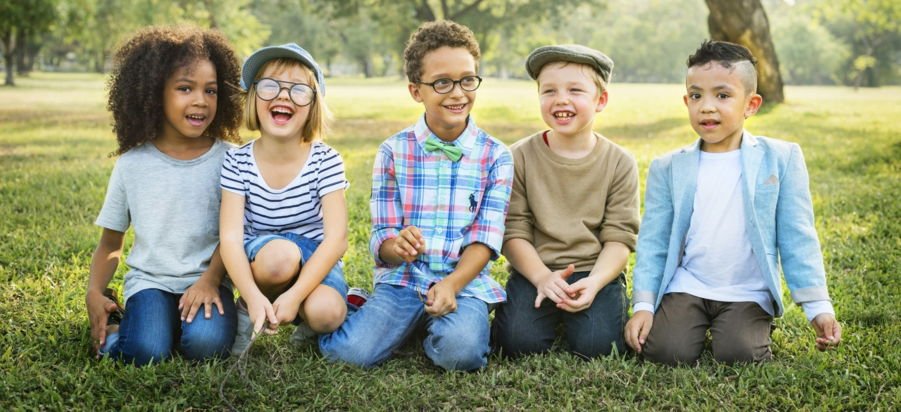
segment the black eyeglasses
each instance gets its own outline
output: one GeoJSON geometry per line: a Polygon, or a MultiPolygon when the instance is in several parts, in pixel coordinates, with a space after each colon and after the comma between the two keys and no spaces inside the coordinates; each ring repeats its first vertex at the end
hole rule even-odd
{"type": "Polygon", "coordinates": [[[478,76],[465,76],[458,80],[454,80],[447,78],[438,79],[431,83],[423,82],[417,82],[420,84],[431,86],[437,94],[445,94],[450,93],[457,84],[459,84],[462,90],[470,92],[478,89],[482,81],[482,78],[478,76]]]}
{"type": "Polygon", "coordinates": [[[273,100],[280,94],[282,90],[288,90],[288,96],[293,103],[299,106],[306,106],[312,103],[316,92],[311,86],[303,83],[295,83],[280,81],[269,78],[262,78],[255,82],[256,94],[259,98],[265,101],[269,101],[273,100]]]}

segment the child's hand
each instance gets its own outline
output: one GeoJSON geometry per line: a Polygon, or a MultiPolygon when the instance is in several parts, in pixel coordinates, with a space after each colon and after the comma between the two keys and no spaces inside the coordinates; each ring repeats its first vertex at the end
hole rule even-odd
{"type": "Polygon", "coordinates": [[[275,314],[274,308],[267,298],[261,294],[252,299],[248,296],[245,300],[250,318],[253,325],[253,335],[264,331],[269,334],[274,334],[277,330],[279,324],[275,314]],[[268,320],[268,328],[263,327],[268,320]]]}
{"type": "Polygon", "coordinates": [[[833,349],[839,345],[841,341],[842,327],[832,314],[826,313],[821,313],[812,320],[811,324],[816,333],[816,346],[819,351],[824,351],[833,349]]]}
{"type": "Polygon", "coordinates": [[[536,286],[537,294],[534,306],[537,310],[545,298],[551,299],[556,304],[561,303],[563,299],[568,297],[575,298],[575,292],[565,280],[574,273],[574,265],[570,264],[565,269],[551,272],[536,286]]]}
{"type": "Polygon", "coordinates": [[[204,309],[204,318],[210,319],[212,315],[213,306],[218,307],[218,311],[220,315],[224,315],[224,311],[217,285],[201,277],[190,287],[185,292],[180,298],[178,308],[181,312],[181,320],[191,323],[202,305],[204,309]]]}
{"type": "Polygon", "coordinates": [[[299,312],[302,301],[297,299],[294,294],[284,293],[273,302],[273,307],[278,324],[288,324],[294,321],[299,312]]]}
{"type": "Polygon", "coordinates": [[[653,322],[653,313],[645,310],[641,310],[634,313],[632,317],[627,323],[625,327],[625,341],[630,347],[638,353],[642,353],[642,348],[651,329],[653,322]]]}
{"type": "Polygon", "coordinates": [[[591,306],[595,297],[601,288],[597,279],[589,276],[575,282],[569,286],[570,296],[565,296],[557,304],[557,308],[569,312],[573,313],[581,311],[591,306]]]}
{"type": "Polygon", "coordinates": [[[421,254],[425,252],[425,241],[419,229],[415,226],[407,226],[399,232],[398,236],[394,239],[393,252],[406,262],[411,263],[421,254]]]}
{"type": "Polygon", "coordinates": [[[89,290],[86,296],[86,305],[89,317],[91,328],[92,349],[99,355],[99,350],[105,344],[107,333],[107,324],[110,314],[118,310],[118,305],[113,301],[105,296],[99,291],[89,290]]]}
{"type": "Polygon", "coordinates": [[[428,291],[426,296],[425,307],[426,312],[432,316],[439,317],[455,311],[457,308],[457,303],[455,297],[456,293],[453,287],[446,282],[437,282],[428,291]]]}

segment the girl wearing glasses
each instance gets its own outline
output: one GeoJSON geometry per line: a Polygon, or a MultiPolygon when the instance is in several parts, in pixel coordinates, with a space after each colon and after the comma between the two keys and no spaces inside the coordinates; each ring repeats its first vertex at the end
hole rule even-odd
{"type": "Polygon", "coordinates": [[[347,289],[340,260],[347,248],[347,211],[344,194],[348,185],[341,156],[333,149],[321,141],[329,113],[324,101],[325,85],[323,74],[315,60],[306,50],[293,43],[259,49],[245,61],[241,77],[241,87],[247,91],[244,118],[247,129],[260,131],[260,138],[228,152],[221,170],[222,199],[220,217],[221,244],[223,260],[230,276],[241,295],[238,305],[238,330],[232,350],[232,355],[240,355],[248,348],[254,335],[262,331],[273,334],[281,324],[300,323],[291,340],[301,340],[314,334],[334,331],[343,321],[346,314],[345,300],[347,289]]]}

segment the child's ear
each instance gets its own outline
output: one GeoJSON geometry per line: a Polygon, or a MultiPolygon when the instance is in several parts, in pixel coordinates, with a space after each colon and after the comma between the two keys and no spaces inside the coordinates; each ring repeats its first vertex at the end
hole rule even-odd
{"type": "Polygon", "coordinates": [[[409,83],[408,86],[408,90],[412,98],[417,102],[421,103],[423,100],[419,90],[418,84],[414,83],[409,83]]]}
{"type": "Polygon", "coordinates": [[[605,89],[600,95],[598,98],[598,101],[596,107],[596,113],[602,111],[606,106],[608,102],[608,93],[605,89]]]}
{"type": "Polygon", "coordinates": [[[754,92],[750,97],[746,106],[744,117],[747,118],[757,113],[763,102],[762,96],[754,92]]]}

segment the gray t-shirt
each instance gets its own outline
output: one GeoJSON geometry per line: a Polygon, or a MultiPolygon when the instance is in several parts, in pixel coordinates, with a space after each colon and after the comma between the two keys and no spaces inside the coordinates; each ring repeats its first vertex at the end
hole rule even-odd
{"type": "Polygon", "coordinates": [[[95,225],[124,233],[130,225],[134,226],[134,243],[126,258],[126,263],[130,268],[125,277],[125,299],[142,290],[151,288],[180,294],[193,284],[208,267],[211,256],[219,241],[219,213],[221,194],[219,186],[219,175],[225,152],[230,146],[218,140],[204,155],[190,160],[178,160],[162,153],[151,143],[146,143],[125,153],[118,159],[111,175],[105,200],[95,225]]]}

